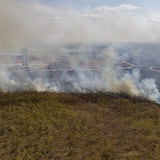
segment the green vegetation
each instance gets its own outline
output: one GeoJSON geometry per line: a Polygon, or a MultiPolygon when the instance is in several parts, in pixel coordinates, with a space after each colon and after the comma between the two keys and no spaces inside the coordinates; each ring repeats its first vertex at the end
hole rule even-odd
{"type": "Polygon", "coordinates": [[[79,94],[70,94],[42,93],[30,92],[28,93],[0,93],[0,160],[138,160],[160,160],[160,109],[158,105],[147,100],[137,98],[133,98],[123,95],[99,93],[79,94]]]}

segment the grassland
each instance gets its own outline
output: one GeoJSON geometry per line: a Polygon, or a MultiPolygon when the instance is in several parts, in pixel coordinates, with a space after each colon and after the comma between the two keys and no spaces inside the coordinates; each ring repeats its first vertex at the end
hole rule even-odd
{"type": "Polygon", "coordinates": [[[42,93],[31,92],[27,93],[0,93],[0,160],[160,160],[160,106],[152,102],[143,99],[133,98],[123,95],[105,93],[71,94],[42,93]]]}

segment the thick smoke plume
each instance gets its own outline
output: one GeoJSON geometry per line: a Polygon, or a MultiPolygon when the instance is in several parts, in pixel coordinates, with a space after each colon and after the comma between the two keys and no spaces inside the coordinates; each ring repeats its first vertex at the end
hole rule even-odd
{"type": "Polygon", "coordinates": [[[141,76],[140,70],[136,69],[131,69],[129,72],[121,68],[118,64],[123,61],[128,61],[123,56],[123,54],[119,55],[112,44],[119,42],[154,42],[160,40],[158,34],[160,30],[157,26],[157,22],[151,14],[146,15],[140,11],[136,12],[134,11],[143,9],[139,6],[127,5],[127,4],[115,7],[109,7],[88,8],[85,10],[76,10],[72,8],[66,9],[52,7],[33,1],[24,2],[24,1],[0,0],[0,56],[8,55],[13,50],[12,56],[14,55],[16,50],[25,47],[30,49],[32,56],[38,57],[41,64],[39,67],[27,66],[29,69],[17,67],[13,58],[9,61],[14,63],[15,67],[8,67],[5,61],[1,62],[0,73],[0,89],[4,92],[10,92],[32,90],[41,91],[64,92],[81,92],[98,91],[126,93],[133,95],[146,97],[157,102],[160,100],[160,94],[155,80],[147,77],[143,78],[141,76]],[[53,63],[59,57],[64,57],[61,59],[67,59],[68,66],[64,66],[49,67],[48,65],[53,63]],[[103,43],[107,46],[102,50],[94,51],[90,51],[90,45],[95,45],[103,43]],[[94,56],[98,56],[95,63],[99,62],[96,66],[89,64],[94,62],[94,59],[87,54],[92,52],[96,52],[94,56]],[[79,47],[68,47],[71,46],[77,46],[79,47]]]}
{"type": "MultiPolygon", "coordinates": [[[[101,91],[105,92],[126,93],[132,96],[139,96],[148,98],[159,103],[160,97],[160,93],[157,87],[155,80],[150,78],[141,78],[140,73],[138,69],[125,70],[125,68],[121,68],[118,63],[123,60],[123,56],[118,55],[113,49],[109,47],[103,51],[100,55],[99,63],[95,68],[91,68],[89,64],[91,62],[89,58],[86,54],[88,50],[84,50],[84,52],[83,59],[77,56],[82,56],[83,52],[80,52],[80,55],[76,55],[76,56],[69,59],[67,55],[63,60],[67,60],[67,65],[65,61],[64,64],[59,64],[54,68],[49,68],[50,66],[49,64],[42,68],[40,67],[33,67],[22,69],[24,68],[14,66],[13,68],[1,67],[1,71],[0,74],[1,78],[0,83],[0,87],[3,92],[28,91],[38,91],[61,92],[96,92],[101,91]]],[[[46,64],[44,63],[42,66],[46,64]]]]}

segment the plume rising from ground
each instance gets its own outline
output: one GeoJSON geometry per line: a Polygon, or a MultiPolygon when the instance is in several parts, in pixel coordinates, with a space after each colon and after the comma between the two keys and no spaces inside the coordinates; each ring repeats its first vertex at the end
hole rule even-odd
{"type": "Polygon", "coordinates": [[[134,68],[129,69],[123,68],[119,65],[120,61],[124,61],[123,55],[118,55],[115,50],[109,47],[101,52],[99,56],[94,59],[89,59],[92,57],[87,57],[88,54],[86,49],[80,52],[80,54],[77,53],[69,59],[70,52],[65,57],[60,58],[64,61],[57,62],[58,60],[49,64],[45,62],[40,66],[17,66],[7,67],[5,66],[1,67],[1,75],[0,87],[3,92],[27,91],[34,90],[39,91],[62,92],[96,92],[100,91],[105,92],[109,92],[126,93],[132,96],[140,96],[148,98],[155,101],[159,103],[160,95],[156,82],[153,78],[142,78],[141,75],[140,70],[133,67],[134,68]],[[96,66],[91,63],[95,62],[96,66]]]}
{"type": "Polygon", "coordinates": [[[96,51],[96,55],[100,58],[95,60],[100,63],[94,68],[91,68],[89,63],[95,61],[87,54],[91,52],[87,44],[103,43],[108,44],[108,42],[130,42],[132,41],[141,42],[145,41],[152,42],[160,40],[158,36],[159,29],[157,26],[157,22],[153,21],[153,17],[140,12],[133,14],[135,10],[139,10],[142,8],[129,5],[116,6],[116,8],[106,7],[90,8],[86,10],[78,11],[72,8],[66,9],[51,7],[44,5],[35,1],[22,2],[18,1],[14,2],[10,0],[6,1],[0,0],[0,46],[1,50],[0,55],[2,55],[4,50],[26,47],[37,51],[32,53],[38,57],[43,64],[41,68],[35,67],[31,67],[30,71],[25,71],[15,67],[6,67],[5,65],[1,65],[1,69],[0,76],[1,76],[0,85],[1,90],[5,92],[10,91],[20,91],[33,90],[42,91],[65,92],[79,92],[100,91],[123,92],[131,95],[142,96],[146,97],[159,103],[160,95],[155,79],[146,77],[142,77],[139,69],[132,69],[128,71],[122,69],[118,66],[119,61],[127,61],[122,54],[117,53],[113,44],[101,50],[96,51]],[[56,70],[48,68],[47,67],[49,61],[53,62],[58,57],[64,57],[68,60],[69,68],[67,68],[60,66],[56,67],[56,70]],[[77,47],[73,47],[73,49],[67,48],[66,45],[81,44],[77,47]],[[77,54],[66,54],[69,52],[79,53],[77,54]],[[126,27],[121,27],[123,23],[126,27]]]}

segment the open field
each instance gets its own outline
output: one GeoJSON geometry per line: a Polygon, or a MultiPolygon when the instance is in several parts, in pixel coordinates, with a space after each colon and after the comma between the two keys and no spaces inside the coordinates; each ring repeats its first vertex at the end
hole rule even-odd
{"type": "Polygon", "coordinates": [[[150,101],[139,98],[132,98],[125,95],[106,93],[92,93],[84,94],[46,93],[27,92],[25,93],[0,93],[0,160],[115,160],[160,160],[160,106],[150,101]]]}

